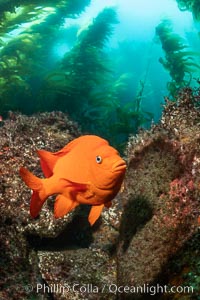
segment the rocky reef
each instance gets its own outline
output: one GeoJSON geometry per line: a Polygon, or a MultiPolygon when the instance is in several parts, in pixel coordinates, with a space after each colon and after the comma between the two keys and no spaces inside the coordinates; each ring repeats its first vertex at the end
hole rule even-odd
{"type": "Polygon", "coordinates": [[[136,136],[130,137],[125,154],[128,166],[123,189],[114,200],[111,208],[105,210],[94,226],[90,228],[87,218],[89,207],[81,206],[61,219],[53,219],[53,197],[46,202],[38,218],[32,219],[29,214],[30,191],[21,180],[18,173],[20,166],[26,166],[38,176],[42,175],[35,149],[44,149],[55,152],[68,142],[81,134],[77,125],[70,121],[67,115],[57,112],[39,114],[29,117],[10,112],[9,119],[0,123],[0,264],[0,298],[4,300],[14,299],[149,299],[149,294],[156,299],[199,299],[200,289],[200,267],[199,263],[200,249],[199,229],[200,225],[200,114],[199,106],[200,95],[198,90],[184,89],[174,102],[166,101],[160,124],[152,126],[150,130],[141,132],[136,136]],[[193,288],[189,290],[183,288],[188,286],[193,288]]]}
{"type": "MultiPolygon", "coordinates": [[[[186,268],[191,273],[189,260],[185,265],[180,262],[180,258],[175,258],[188,240],[188,247],[184,246],[185,251],[182,257],[190,255],[191,262],[199,253],[198,246],[194,247],[193,236],[196,244],[198,235],[200,207],[199,195],[200,171],[200,119],[199,102],[200,98],[199,91],[193,91],[189,89],[184,89],[175,102],[167,101],[160,124],[152,127],[150,131],[143,132],[136,137],[130,138],[127,150],[128,166],[123,197],[123,210],[120,226],[119,246],[117,252],[119,264],[118,271],[118,281],[121,285],[136,286],[166,284],[168,293],[164,293],[160,287],[160,295],[156,295],[158,299],[177,299],[180,295],[181,299],[196,299],[199,294],[198,278],[200,270],[198,265],[193,273],[193,283],[188,284],[193,289],[193,293],[169,293],[172,284],[171,269],[178,264],[177,273],[182,272],[182,268],[186,268]]],[[[148,299],[149,295],[139,294],[133,299],[148,299]]],[[[185,283],[184,275],[178,284],[183,287],[185,283]]],[[[123,295],[121,299],[127,298],[123,295]]]]}

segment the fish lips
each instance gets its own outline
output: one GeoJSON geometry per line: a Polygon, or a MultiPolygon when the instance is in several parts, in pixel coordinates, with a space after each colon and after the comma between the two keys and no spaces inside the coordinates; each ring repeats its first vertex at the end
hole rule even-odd
{"type": "Polygon", "coordinates": [[[126,168],[127,168],[126,164],[124,160],[120,159],[121,160],[117,160],[113,165],[112,168],[112,172],[125,172],[126,168]]]}

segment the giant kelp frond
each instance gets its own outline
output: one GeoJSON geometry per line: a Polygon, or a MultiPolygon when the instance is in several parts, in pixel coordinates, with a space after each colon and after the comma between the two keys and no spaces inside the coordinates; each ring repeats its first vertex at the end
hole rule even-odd
{"type": "Polygon", "coordinates": [[[192,73],[200,67],[195,63],[194,59],[195,53],[189,50],[184,40],[178,35],[173,32],[172,25],[169,20],[163,20],[156,28],[156,34],[159,38],[161,42],[163,51],[165,52],[165,58],[159,58],[160,63],[164,66],[164,68],[168,70],[170,75],[172,79],[172,83],[168,83],[168,88],[171,96],[175,96],[177,90],[186,85],[189,85],[192,78],[192,73]]]}
{"type": "MultiPolygon", "coordinates": [[[[67,111],[72,118],[79,121],[84,131],[101,135],[111,140],[116,146],[125,142],[130,133],[136,133],[138,129],[147,119],[135,103],[130,88],[133,84],[132,72],[134,64],[130,65],[130,59],[125,66],[131,65],[131,69],[120,70],[119,74],[108,58],[105,46],[110,37],[117,22],[116,12],[114,8],[106,8],[96,16],[86,30],[81,29],[75,40],[77,44],[68,44],[68,35],[62,23],[68,18],[76,17],[91,0],[67,0],[47,1],[43,0],[22,1],[4,1],[5,6],[0,13],[0,58],[0,114],[10,110],[19,110],[26,113],[30,113],[40,110],[47,111],[56,110],[67,111]],[[53,52],[57,45],[61,31],[63,40],[69,49],[60,61],[52,63],[51,58],[55,58],[53,52]],[[129,103],[124,105],[123,100],[127,103],[130,99],[129,103]]],[[[137,98],[137,104],[142,97],[141,92],[137,98]]]]}
{"type": "MultiPolygon", "coordinates": [[[[53,0],[50,6],[50,7],[55,9],[55,13],[50,14],[46,19],[47,23],[61,25],[66,18],[76,18],[85,8],[87,6],[90,4],[91,0],[60,0],[56,5],[54,1],[53,0]]],[[[40,29],[42,32],[43,27],[42,25],[40,29]]]]}
{"type": "Polygon", "coordinates": [[[198,0],[194,1],[193,0],[192,11],[193,15],[196,20],[200,21],[200,4],[198,0]]]}
{"type": "Polygon", "coordinates": [[[196,20],[200,20],[200,4],[199,0],[176,0],[179,8],[180,10],[185,11],[187,10],[192,12],[193,15],[196,20]]]}
{"type": "Polygon", "coordinates": [[[74,17],[84,9],[86,4],[89,4],[90,0],[59,0],[55,1],[49,0],[42,0],[22,1],[0,1],[0,90],[0,105],[1,113],[10,109],[20,109],[24,112],[31,112],[30,107],[35,108],[36,104],[35,101],[34,89],[31,85],[35,83],[39,86],[44,76],[48,71],[48,61],[51,49],[57,37],[58,32],[66,17],[72,17],[74,11],[74,17]],[[25,106],[23,101],[27,102],[25,106]],[[28,102],[24,99],[29,99],[28,102]]]}
{"type": "Polygon", "coordinates": [[[18,26],[27,22],[32,22],[38,20],[39,24],[46,16],[50,15],[50,19],[53,19],[53,23],[61,24],[64,19],[68,17],[72,18],[80,14],[83,10],[90,2],[90,0],[68,0],[52,1],[48,0],[44,1],[38,0],[29,2],[27,1],[17,1],[13,3],[15,4],[9,2],[9,5],[3,7],[2,10],[0,8],[0,32],[4,33],[12,30],[19,27],[18,26]],[[54,18],[51,18],[53,14],[54,18]]]}
{"type": "Polygon", "coordinates": [[[69,16],[73,17],[79,15],[84,9],[84,8],[90,4],[91,0],[81,0],[83,1],[78,0],[74,0],[72,1],[68,0],[67,2],[62,0],[63,4],[61,2],[61,7],[65,7],[68,17],[69,16]]]}
{"type": "Polygon", "coordinates": [[[156,28],[156,34],[159,38],[161,42],[162,46],[163,49],[166,53],[171,52],[179,51],[186,48],[186,45],[184,44],[184,40],[177,34],[173,32],[173,29],[171,21],[167,19],[164,19],[156,28]]]}
{"type": "MultiPolygon", "coordinates": [[[[5,26],[6,19],[7,19],[9,15],[9,19],[15,19],[16,17],[15,13],[16,15],[20,10],[20,14],[22,17],[22,10],[26,10],[25,11],[30,14],[27,17],[31,18],[31,14],[33,17],[34,12],[34,8],[38,9],[44,7],[52,7],[58,3],[59,3],[59,1],[45,0],[44,1],[38,0],[29,1],[25,0],[15,0],[17,1],[8,0],[2,1],[0,1],[0,24],[5,26]]],[[[26,22],[26,15],[27,14],[23,13],[24,20],[22,18],[22,22],[25,20],[26,22]]],[[[19,25],[21,23],[17,23],[17,19],[16,22],[16,26],[17,24],[19,25]]]]}
{"type": "Polygon", "coordinates": [[[77,42],[70,52],[67,52],[56,69],[47,76],[41,92],[41,110],[51,107],[50,109],[54,109],[58,107],[61,110],[67,111],[71,117],[80,122],[83,131],[101,135],[109,139],[116,146],[122,145],[127,140],[129,133],[136,133],[139,125],[141,126],[149,119],[147,115],[142,113],[141,110],[135,108],[135,104],[132,97],[130,102],[126,105],[122,104],[123,100],[126,99],[127,91],[133,80],[133,76],[131,73],[115,74],[116,71],[111,64],[106,54],[104,46],[113,30],[113,25],[116,24],[116,14],[114,9],[110,8],[102,11],[85,30],[79,33],[77,42]]]}
{"type": "MultiPolygon", "coordinates": [[[[45,85],[43,94],[49,93],[47,87],[51,87],[50,89],[55,91],[54,95],[56,102],[65,95],[68,96],[62,102],[62,109],[67,110],[68,112],[83,116],[83,105],[91,105],[91,97],[95,94],[102,82],[105,84],[105,78],[109,72],[109,69],[106,63],[105,54],[102,52],[103,48],[113,29],[113,26],[116,22],[116,15],[115,10],[111,8],[107,8],[100,12],[93,22],[80,36],[74,48],[63,57],[59,68],[47,76],[45,85]]],[[[103,104],[99,103],[99,108],[103,104]]],[[[98,102],[98,98],[96,98],[97,102],[95,106],[98,102]]]]}
{"type": "Polygon", "coordinates": [[[106,8],[96,17],[91,25],[83,32],[79,38],[77,43],[74,48],[71,52],[66,54],[62,61],[62,69],[72,77],[76,77],[76,83],[83,84],[86,88],[88,82],[90,87],[90,85],[95,83],[97,84],[104,73],[110,71],[106,65],[106,61],[103,60],[102,53],[102,49],[106,42],[109,38],[113,30],[113,25],[117,23],[116,13],[114,9],[110,8],[106,8]]]}
{"type": "Polygon", "coordinates": [[[113,8],[105,8],[102,12],[98,14],[98,15],[94,20],[92,24],[88,26],[88,28],[81,33],[80,37],[80,41],[84,47],[89,44],[89,45],[98,47],[102,47],[105,43],[110,37],[113,31],[113,24],[114,24],[118,23],[117,19],[116,12],[113,8]]]}
{"type": "Polygon", "coordinates": [[[176,0],[178,4],[178,8],[179,6],[180,10],[186,11],[184,10],[190,10],[192,8],[193,2],[196,2],[193,0],[176,0]]]}

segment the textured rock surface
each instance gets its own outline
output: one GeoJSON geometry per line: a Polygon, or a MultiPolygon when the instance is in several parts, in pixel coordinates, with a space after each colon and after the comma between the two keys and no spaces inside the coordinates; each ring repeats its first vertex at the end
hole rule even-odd
{"type": "Polygon", "coordinates": [[[113,299],[113,294],[108,294],[106,288],[101,292],[104,283],[116,283],[116,259],[110,255],[116,242],[120,214],[119,201],[115,200],[112,208],[102,213],[102,219],[91,229],[87,220],[89,207],[81,206],[63,218],[56,220],[53,216],[53,197],[46,202],[38,218],[34,220],[29,216],[30,191],[24,184],[18,174],[20,166],[24,165],[40,177],[42,176],[38,158],[35,150],[43,148],[53,152],[61,148],[72,139],[81,135],[75,124],[68,120],[67,116],[61,113],[49,113],[28,117],[11,113],[10,119],[5,121],[0,130],[0,171],[1,175],[0,180],[0,271],[0,299],[6,299],[62,299],[88,298],[97,299],[97,294],[93,288],[98,287],[99,291],[98,295],[99,299],[113,299]],[[64,284],[72,287],[75,282],[80,282],[80,287],[66,293],[62,290],[64,284]],[[86,291],[80,291],[81,284],[86,287],[86,291]],[[61,288],[60,293],[57,285],[58,280],[61,288]]]}
{"type": "Polygon", "coordinates": [[[136,137],[130,138],[127,149],[128,168],[123,190],[113,201],[113,207],[103,212],[101,217],[92,228],[86,219],[90,207],[80,206],[62,219],[55,220],[53,216],[53,197],[46,202],[38,219],[32,220],[29,215],[30,191],[23,183],[18,174],[19,167],[23,165],[27,167],[37,175],[42,176],[35,150],[43,148],[54,152],[62,147],[70,140],[81,134],[76,127],[63,113],[40,114],[32,117],[10,114],[10,119],[6,121],[0,129],[0,270],[0,299],[44,299],[149,299],[149,294],[121,293],[122,289],[117,293],[114,287],[134,287],[145,284],[154,285],[158,283],[168,286],[191,285],[195,287],[193,295],[171,294],[157,295],[155,299],[197,299],[200,292],[198,279],[200,274],[199,258],[200,240],[198,231],[200,210],[199,196],[200,174],[200,112],[195,107],[199,102],[199,95],[187,89],[179,98],[177,103],[167,103],[160,125],[154,126],[151,130],[142,132],[136,137]]]}
{"type": "MultiPolygon", "coordinates": [[[[41,218],[34,220],[29,217],[30,191],[23,184],[18,174],[20,166],[24,165],[33,170],[36,175],[41,176],[39,162],[35,150],[43,148],[53,151],[57,151],[70,140],[79,135],[78,129],[64,114],[60,113],[41,114],[33,117],[27,117],[10,113],[10,119],[5,121],[2,127],[0,127],[0,232],[0,287],[0,299],[28,299],[39,295],[28,285],[36,286],[36,284],[42,282],[42,277],[39,271],[37,253],[32,245],[36,236],[40,239],[43,237],[53,237],[63,230],[71,220],[71,214],[60,220],[55,220],[48,206],[52,203],[45,205],[41,213],[41,218]]],[[[43,299],[48,299],[48,295],[45,294],[43,299]]]]}
{"type": "MultiPolygon", "coordinates": [[[[121,285],[138,286],[160,282],[162,271],[167,268],[168,261],[198,229],[198,218],[200,213],[199,190],[199,186],[200,178],[199,174],[200,166],[200,113],[191,102],[194,100],[190,90],[186,90],[180,98],[178,103],[168,103],[163,114],[161,125],[152,128],[150,132],[141,133],[138,137],[130,139],[128,147],[128,153],[129,165],[125,183],[125,189],[123,195],[123,211],[120,229],[120,239],[118,251],[118,259],[119,263],[118,276],[118,283],[121,285]]],[[[127,295],[126,299],[136,299],[140,296],[127,295]]],[[[140,298],[146,298],[144,294],[140,298]]],[[[125,295],[121,297],[124,299],[125,295]]]]}

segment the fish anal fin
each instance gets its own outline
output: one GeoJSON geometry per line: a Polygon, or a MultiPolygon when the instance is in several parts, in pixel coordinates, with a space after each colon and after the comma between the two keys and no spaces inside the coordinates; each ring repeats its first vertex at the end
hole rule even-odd
{"type": "Polygon", "coordinates": [[[45,199],[41,199],[39,196],[39,195],[38,191],[33,191],[31,199],[30,208],[30,214],[32,218],[36,218],[38,215],[46,199],[45,197],[45,199]]]}
{"type": "Polygon", "coordinates": [[[63,217],[65,215],[71,211],[77,206],[79,205],[79,203],[67,198],[66,197],[62,195],[58,195],[56,198],[55,204],[54,207],[54,214],[55,218],[63,217]]]}
{"type": "Polygon", "coordinates": [[[93,225],[100,216],[101,213],[104,207],[104,204],[100,205],[92,206],[88,217],[88,220],[91,226],[93,225]]]}

